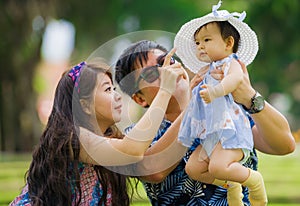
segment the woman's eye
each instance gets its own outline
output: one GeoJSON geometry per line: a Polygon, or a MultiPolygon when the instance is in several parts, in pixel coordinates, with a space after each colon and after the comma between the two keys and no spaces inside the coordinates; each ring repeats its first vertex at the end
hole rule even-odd
{"type": "Polygon", "coordinates": [[[108,87],[104,90],[107,91],[112,91],[113,88],[112,87],[108,87]]]}
{"type": "Polygon", "coordinates": [[[115,91],[116,91],[116,87],[108,87],[104,90],[108,92],[115,91]]]}

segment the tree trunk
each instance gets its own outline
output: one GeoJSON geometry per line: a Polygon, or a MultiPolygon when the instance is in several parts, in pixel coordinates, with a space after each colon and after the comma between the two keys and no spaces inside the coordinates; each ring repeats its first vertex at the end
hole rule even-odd
{"type": "Polygon", "coordinates": [[[1,151],[17,152],[32,151],[32,146],[37,140],[41,132],[41,124],[37,117],[36,108],[35,110],[36,95],[33,89],[32,80],[35,68],[40,59],[40,46],[42,38],[42,30],[33,30],[32,24],[34,19],[40,12],[39,7],[45,4],[39,4],[35,1],[27,1],[14,1],[2,2],[0,7],[4,10],[0,12],[1,39],[0,54],[1,69],[0,100],[0,147],[1,151]]]}

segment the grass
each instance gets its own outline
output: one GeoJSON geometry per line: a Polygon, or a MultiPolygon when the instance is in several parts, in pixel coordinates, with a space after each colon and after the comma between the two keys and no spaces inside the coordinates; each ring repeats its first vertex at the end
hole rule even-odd
{"type": "MultiPolygon", "coordinates": [[[[273,156],[260,153],[258,154],[260,162],[259,163],[259,170],[262,174],[264,178],[269,200],[269,206],[293,206],[300,205],[300,191],[299,193],[300,185],[300,146],[299,144],[296,150],[293,154],[285,156],[273,156]]],[[[19,194],[20,190],[24,184],[24,175],[30,164],[30,155],[11,155],[1,154],[0,159],[0,206],[7,205],[19,194]]],[[[150,204],[143,189],[142,185],[139,185],[139,193],[141,197],[135,195],[132,206],[149,206],[150,204]]]]}
{"type": "Polygon", "coordinates": [[[263,175],[270,205],[274,206],[285,205],[300,205],[300,191],[299,193],[300,185],[300,145],[298,145],[296,151],[292,154],[285,156],[273,156],[260,153],[258,154],[260,162],[259,165],[259,170],[263,175]]]}

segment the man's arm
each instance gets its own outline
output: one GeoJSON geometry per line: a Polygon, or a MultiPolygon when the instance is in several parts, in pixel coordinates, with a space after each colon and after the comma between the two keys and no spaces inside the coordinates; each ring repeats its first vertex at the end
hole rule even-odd
{"type": "MultiPolygon", "coordinates": [[[[253,132],[255,148],[264,153],[276,155],[283,155],[291,153],[295,150],[295,141],[290,129],[287,119],[278,111],[272,106],[266,102],[264,109],[258,113],[251,115],[255,123],[255,125],[252,130],[253,132]]],[[[247,70],[244,64],[240,62],[244,73],[242,82],[236,90],[232,94],[236,102],[241,104],[250,109],[251,102],[251,98],[255,95],[256,91],[252,87],[249,79],[249,75],[247,70]]]]}
{"type": "Polygon", "coordinates": [[[278,155],[283,155],[291,153],[295,150],[295,142],[294,138],[291,133],[289,125],[285,117],[269,104],[266,101],[265,108],[261,112],[251,115],[254,120],[255,125],[252,129],[254,141],[255,148],[262,152],[269,154],[278,155]]]}

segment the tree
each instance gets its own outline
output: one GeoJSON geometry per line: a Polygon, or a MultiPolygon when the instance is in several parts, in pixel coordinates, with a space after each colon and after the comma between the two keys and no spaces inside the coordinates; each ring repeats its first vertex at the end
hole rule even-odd
{"type": "Polygon", "coordinates": [[[44,13],[45,14],[51,12],[51,5],[50,1],[44,1],[42,2],[33,0],[29,1],[1,1],[0,24],[2,32],[1,31],[0,56],[1,67],[0,104],[0,141],[1,151],[12,151],[31,150],[32,144],[29,143],[35,142],[41,126],[37,119],[35,108],[35,103],[36,97],[32,87],[32,80],[35,67],[39,60],[40,52],[41,36],[43,32],[43,26],[38,27],[34,28],[33,22],[35,18],[44,13]]]}
{"type": "MultiPolygon", "coordinates": [[[[176,33],[182,24],[192,19],[209,13],[213,4],[217,4],[219,0],[172,0],[168,1],[156,0],[151,1],[133,0],[104,0],[90,1],[70,0],[62,1],[56,0],[52,1],[48,0],[41,1],[37,0],[11,0],[0,2],[1,13],[0,11],[1,40],[0,45],[1,79],[0,90],[0,151],[25,151],[31,150],[41,134],[42,126],[37,117],[35,106],[36,94],[32,86],[32,82],[36,66],[40,61],[40,47],[45,26],[50,18],[64,19],[73,23],[76,29],[76,43],[74,52],[70,60],[71,64],[78,63],[78,59],[86,58],[94,50],[107,41],[118,36],[129,32],[143,30],[161,30],[176,33]]],[[[299,74],[300,41],[298,37],[300,8],[298,0],[285,1],[281,0],[256,0],[250,1],[224,0],[221,8],[230,11],[247,12],[246,22],[253,28],[258,35],[260,48],[257,58],[249,67],[251,79],[255,86],[267,97],[275,92],[283,92],[291,95],[292,106],[290,113],[296,114],[295,119],[300,116],[300,107],[296,106],[300,101],[300,94],[297,99],[293,94],[297,93],[299,74]]]]}

